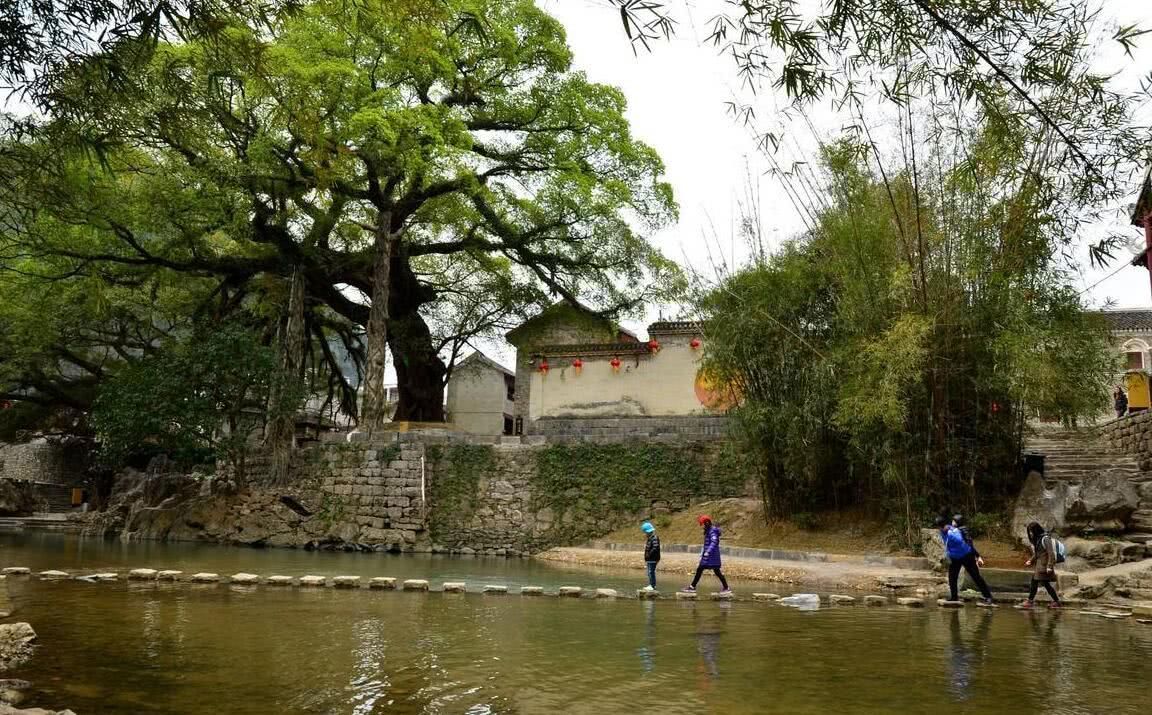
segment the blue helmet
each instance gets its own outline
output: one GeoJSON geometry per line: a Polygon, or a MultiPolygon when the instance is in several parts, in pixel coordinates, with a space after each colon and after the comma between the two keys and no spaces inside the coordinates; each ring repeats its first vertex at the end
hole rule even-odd
{"type": "Polygon", "coordinates": [[[655,531],[655,527],[649,522],[644,522],[641,526],[641,530],[645,533],[652,533],[655,531]]]}

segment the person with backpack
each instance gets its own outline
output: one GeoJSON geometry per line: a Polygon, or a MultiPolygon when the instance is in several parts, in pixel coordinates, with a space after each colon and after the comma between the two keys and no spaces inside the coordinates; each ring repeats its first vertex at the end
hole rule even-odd
{"type": "Polygon", "coordinates": [[[958,580],[961,569],[965,569],[982,595],[981,605],[994,608],[995,604],[990,589],[980,573],[983,561],[973,543],[962,515],[956,514],[950,522],[943,517],[938,517],[936,521],[949,562],[948,577],[950,601],[958,601],[958,580]]]}
{"type": "Polygon", "coordinates": [[[1033,609],[1039,585],[1043,585],[1051,599],[1050,609],[1060,609],[1063,605],[1054,585],[1057,581],[1055,570],[1056,565],[1064,560],[1064,549],[1062,544],[1054,537],[1046,532],[1038,522],[1030,522],[1027,527],[1027,536],[1032,553],[1032,557],[1026,561],[1024,565],[1033,567],[1033,572],[1027,599],[1018,605],[1020,609],[1033,609]]]}
{"type": "Polygon", "coordinates": [[[720,581],[722,586],[721,595],[729,596],[732,592],[721,570],[720,540],[721,530],[713,524],[711,517],[707,515],[700,515],[697,523],[703,528],[704,540],[699,564],[692,583],[684,588],[684,592],[695,592],[698,583],[704,571],[709,570],[713,571],[720,581]]]}
{"type": "Polygon", "coordinates": [[[661,552],[660,541],[655,528],[650,522],[645,522],[641,525],[641,529],[647,536],[644,552],[644,559],[646,564],[648,580],[648,586],[643,590],[651,592],[656,590],[656,569],[661,557],[661,552]]]}

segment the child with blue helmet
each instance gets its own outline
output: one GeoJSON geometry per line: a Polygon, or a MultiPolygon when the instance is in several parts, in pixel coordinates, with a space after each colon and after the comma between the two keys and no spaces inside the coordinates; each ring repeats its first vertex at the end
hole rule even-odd
{"type": "Polygon", "coordinates": [[[650,522],[645,522],[641,524],[641,529],[647,536],[644,552],[644,558],[646,563],[648,580],[648,586],[644,589],[647,591],[656,591],[656,568],[661,556],[660,541],[655,528],[650,522]]]}

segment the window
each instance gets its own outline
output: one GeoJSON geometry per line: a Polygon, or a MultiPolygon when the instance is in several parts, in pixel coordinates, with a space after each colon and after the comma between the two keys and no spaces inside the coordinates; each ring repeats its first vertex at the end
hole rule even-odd
{"type": "Polygon", "coordinates": [[[510,401],[515,401],[515,377],[505,375],[506,399],[510,401]]]}
{"type": "Polygon", "coordinates": [[[1143,369],[1143,352],[1137,351],[1131,351],[1126,353],[1127,363],[1127,370],[1139,370],[1143,369]]]}
{"type": "Polygon", "coordinates": [[[503,422],[504,422],[503,429],[503,434],[509,436],[513,435],[514,431],[514,422],[511,417],[505,416],[503,422]]]}

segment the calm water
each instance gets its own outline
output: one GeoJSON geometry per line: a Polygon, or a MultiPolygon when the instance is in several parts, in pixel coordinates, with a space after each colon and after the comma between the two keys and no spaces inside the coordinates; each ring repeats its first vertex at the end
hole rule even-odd
{"type": "MultiPolygon", "coordinates": [[[[761,603],[599,601],[497,596],[132,583],[43,582],[11,576],[0,588],[0,609],[14,609],[13,619],[29,621],[40,635],[38,651],[29,666],[3,677],[25,677],[37,684],[36,705],[73,708],[81,715],[117,713],[873,713],[1148,713],[1148,669],[1152,661],[1152,627],[1063,613],[831,608],[807,612],[761,603]]],[[[484,583],[634,587],[640,573],[561,570],[528,561],[392,556],[85,541],[54,534],[0,534],[0,565],[77,569],[127,566],[235,572],[416,577],[484,583]]]]}

